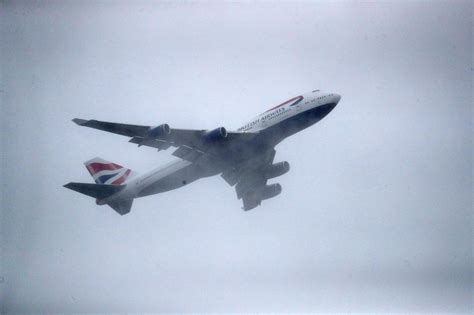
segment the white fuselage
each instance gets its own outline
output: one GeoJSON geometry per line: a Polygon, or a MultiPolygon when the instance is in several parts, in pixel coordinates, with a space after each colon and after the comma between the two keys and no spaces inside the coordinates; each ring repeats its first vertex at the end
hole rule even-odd
{"type": "Polygon", "coordinates": [[[318,90],[314,91],[291,99],[259,115],[241,127],[237,129],[237,131],[246,132],[257,132],[277,124],[302,112],[313,109],[313,108],[330,103],[336,103],[340,100],[340,96],[338,94],[330,93],[323,93],[318,90]],[[300,97],[302,99],[298,101],[300,97]],[[293,106],[292,104],[296,102],[293,106]]]}
{"type": "MultiPolygon", "coordinates": [[[[318,90],[298,96],[270,109],[256,117],[236,130],[239,132],[244,132],[258,133],[264,131],[269,131],[278,129],[279,133],[277,142],[316,122],[328,113],[324,112],[318,116],[318,108],[322,108],[329,105],[336,105],[340,99],[339,94],[329,93],[323,93],[318,90]]],[[[126,188],[110,197],[100,201],[101,205],[115,200],[124,199],[131,199],[167,191],[181,187],[203,177],[209,176],[198,166],[190,162],[183,160],[179,160],[153,170],[145,174],[132,178],[126,182],[126,188]]]]}

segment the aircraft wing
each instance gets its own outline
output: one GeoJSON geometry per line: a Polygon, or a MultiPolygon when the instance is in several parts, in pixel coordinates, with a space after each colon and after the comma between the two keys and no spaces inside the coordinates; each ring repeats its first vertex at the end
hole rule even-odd
{"type": "Polygon", "coordinates": [[[92,128],[109,132],[125,136],[133,137],[134,136],[144,136],[146,132],[150,129],[150,126],[135,125],[118,123],[100,121],[96,120],[87,120],[76,118],[75,117],[72,121],[78,125],[92,128]]]}
{"type": "Polygon", "coordinates": [[[238,199],[242,199],[243,203],[243,210],[250,210],[260,205],[264,197],[264,191],[267,185],[267,179],[265,176],[265,172],[268,166],[272,164],[276,153],[277,152],[273,149],[252,159],[243,165],[231,170],[225,172],[221,175],[228,184],[235,187],[238,199]]]}
{"type": "MultiPolygon", "coordinates": [[[[165,150],[172,146],[179,148],[172,154],[178,157],[192,161],[197,157],[201,155],[208,149],[209,145],[204,139],[204,135],[207,130],[183,129],[177,129],[171,128],[169,134],[158,135],[151,138],[146,137],[148,131],[152,128],[151,126],[137,125],[109,122],[94,120],[87,120],[76,118],[72,121],[79,125],[117,134],[130,137],[129,142],[145,146],[156,148],[159,150],[165,150]]],[[[251,139],[256,134],[235,132],[228,132],[226,141],[251,139]]]]}

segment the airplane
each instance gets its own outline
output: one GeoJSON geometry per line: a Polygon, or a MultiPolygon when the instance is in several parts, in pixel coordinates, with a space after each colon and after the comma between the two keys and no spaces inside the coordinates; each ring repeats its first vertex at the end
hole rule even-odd
{"type": "Polygon", "coordinates": [[[267,184],[268,180],[289,172],[290,166],[287,161],[273,163],[276,153],[275,146],[288,137],[318,122],[332,111],[341,99],[341,95],[314,90],[309,93],[299,95],[269,109],[234,131],[228,131],[224,127],[208,130],[174,129],[167,124],[154,126],[134,125],[76,118],[72,121],[80,126],[92,128],[129,137],[131,143],[163,150],[173,147],[177,148],[172,154],[180,159],[167,165],[153,170],[143,175],[137,175],[129,169],[100,158],[94,158],[84,163],[96,184],[69,182],[65,187],[96,199],[96,205],[108,205],[121,215],[129,213],[134,199],[164,192],[182,187],[202,178],[220,174],[223,179],[231,186],[235,186],[236,196],[244,202],[242,209],[247,211],[261,205],[262,201],[275,197],[282,192],[281,184],[267,184]]]}

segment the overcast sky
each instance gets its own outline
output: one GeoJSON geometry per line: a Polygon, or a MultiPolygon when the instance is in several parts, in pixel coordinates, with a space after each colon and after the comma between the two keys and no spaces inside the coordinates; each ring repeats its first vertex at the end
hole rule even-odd
{"type": "Polygon", "coordinates": [[[365,4],[357,2],[253,3],[248,4],[115,2],[2,3],[0,11],[1,41],[1,235],[0,310],[7,312],[245,312],[392,311],[469,312],[473,308],[472,203],[473,184],[472,169],[472,4],[468,2],[422,2],[365,4]],[[324,120],[279,144],[275,161],[290,161],[291,172],[270,181],[282,183],[283,193],[249,212],[243,212],[234,192],[219,176],[203,179],[179,190],[135,200],[131,214],[120,216],[107,206],[97,206],[93,199],[61,187],[69,181],[93,182],[82,163],[96,155],[142,173],[174,159],[169,151],[161,152],[128,144],[127,138],[73,125],[72,117],[154,125],[165,123],[177,128],[214,128],[222,125],[231,130],[274,105],[315,88],[343,95],[340,104],[324,120]]]}

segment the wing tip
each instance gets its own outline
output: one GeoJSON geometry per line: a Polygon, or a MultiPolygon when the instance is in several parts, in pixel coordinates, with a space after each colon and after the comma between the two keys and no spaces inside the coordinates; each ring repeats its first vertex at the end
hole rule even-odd
{"type": "Polygon", "coordinates": [[[75,182],[74,184],[74,182],[70,182],[68,183],[63,185],[63,187],[73,190],[75,190],[71,187],[74,187],[75,182]]]}
{"type": "Polygon", "coordinates": [[[89,121],[87,120],[86,120],[78,118],[75,118],[71,120],[78,125],[82,126],[83,125],[87,123],[89,121]]]}

